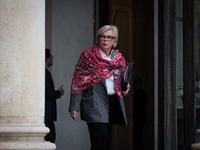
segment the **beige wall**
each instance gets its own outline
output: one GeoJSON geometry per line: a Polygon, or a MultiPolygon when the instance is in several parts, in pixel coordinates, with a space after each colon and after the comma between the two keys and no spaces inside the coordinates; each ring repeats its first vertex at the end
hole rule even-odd
{"type": "Polygon", "coordinates": [[[47,8],[49,11],[47,15],[46,26],[46,40],[46,46],[51,49],[54,56],[53,66],[51,67],[53,79],[55,84],[55,88],[58,88],[62,83],[64,86],[65,94],[62,98],[57,100],[57,113],[56,132],[56,145],[58,150],[63,150],[67,149],[74,150],[86,150],[90,149],[89,135],[86,123],[80,120],[80,115],[76,122],[71,118],[68,111],[70,96],[70,88],[74,69],[77,61],[81,52],[87,48],[93,45],[93,0],[52,0],[52,7],[51,4],[51,0],[46,1],[47,8]]]}

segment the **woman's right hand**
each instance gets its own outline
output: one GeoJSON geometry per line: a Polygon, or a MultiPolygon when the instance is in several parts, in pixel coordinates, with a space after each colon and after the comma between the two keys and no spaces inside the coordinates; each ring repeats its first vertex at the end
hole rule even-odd
{"type": "Polygon", "coordinates": [[[70,115],[76,122],[76,117],[78,117],[78,112],[76,111],[72,111],[71,110],[70,115]]]}
{"type": "Polygon", "coordinates": [[[123,96],[127,96],[127,95],[129,92],[130,88],[130,84],[128,82],[127,86],[127,90],[126,91],[122,91],[123,95],[123,96]]]}

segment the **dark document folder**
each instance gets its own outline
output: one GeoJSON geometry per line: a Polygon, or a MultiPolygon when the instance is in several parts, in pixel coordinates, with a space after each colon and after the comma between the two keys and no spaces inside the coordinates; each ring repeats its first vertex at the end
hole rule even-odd
{"type": "Polygon", "coordinates": [[[127,89],[127,85],[129,81],[129,78],[131,71],[132,66],[134,62],[133,60],[131,63],[127,63],[125,67],[125,70],[122,77],[121,82],[122,91],[126,91],[127,89]]]}

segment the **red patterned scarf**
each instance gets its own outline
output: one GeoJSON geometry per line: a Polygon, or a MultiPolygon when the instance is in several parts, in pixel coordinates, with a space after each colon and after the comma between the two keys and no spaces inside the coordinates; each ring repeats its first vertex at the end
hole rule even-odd
{"type": "Polygon", "coordinates": [[[112,49],[111,54],[111,61],[106,60],[102,58],[100,51],[99,44],[97,44],[92,47],[87,49],[82,52],[78,61],[76,65],[76,69],[75,69],[73,78],[71,86],[71,92],[70,94],[83,90],[92,86],[106,78],[111,77],[109,76],[114,75],[115,85],[115,90],[117,94],[121,99],[122,97],[121,86],[121,82],[122,74],[125,68],[125,60],[121,53],[117,50],[112,49]]]}

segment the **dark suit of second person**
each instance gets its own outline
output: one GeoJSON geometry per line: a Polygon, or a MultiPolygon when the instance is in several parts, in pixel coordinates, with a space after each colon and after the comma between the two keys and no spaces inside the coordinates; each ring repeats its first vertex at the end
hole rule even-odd
{"type": "Polygon", "coordinates": [[[52,64],[53,56],[51,55],[50,50],[46,50],[46,55],[45,70],[45,124],[50,130],[50,132],[45,136],[45,140],[54,143],[55,141],[56,136],[55,131],[55,126],[54,121],[58,120],[57,119],[57,111],[56,100],[62,96],[64,94],[63,85],[57,90],[55,90],[54,83],[50,72],[48,67],[53,65],[52,64]]]}

